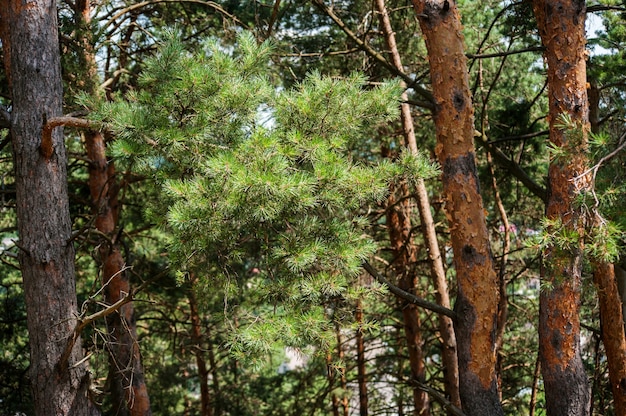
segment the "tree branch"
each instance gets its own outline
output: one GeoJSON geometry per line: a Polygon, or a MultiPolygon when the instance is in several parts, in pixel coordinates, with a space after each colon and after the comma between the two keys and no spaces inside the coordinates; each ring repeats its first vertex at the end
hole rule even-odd
{"type": "Polygon", "coordinates": [[[84,329],[98,319],[103,318],[114,313],[127,303],[131,302],[136,294],[142,290],[149,284],[157,278],[154,278],[146,281],[133,290],[115,303],[97,312],[83,318],[79,317],[71,336],[59,361],[58,366],[59,373],[61,373],[67,369],[69,361],[69,358],[76,342],[84,329]]]}
{"type": "Polygon", "coordinates": [[[394,75],[400,77],[406,82],[408,87],[413,89],[417,93],[427,100],[424,102],[419,102],[425,104],[422,106],[434,111],[434,101],[431,92],[424,88],[416,84],[414,80],[408,75],[396,67],[391,63],[381,54],[366,43],[347,27],[345,23],[334,13],[332,9],[325,5],[323,0],[312,0],[313,4],[317,7],[331,19],[335,22],[340,29],[365,52],[380,63],[394,75]]]}
{"type": "Polygon", "coordinates": [[[400,298],[421,307],[432,311],[436,313],[442,314],[454,319],[456,318],[456,313],[452,310],[437,304],[418,297],[397,287],[390,282],[369,264],[369,262],[365,261],[362,266],[369,274],[381,283],[387,286],[391,292],[400,298]]]}
{"type": "Polygon", "coordinates": [[[134,10],[140,9],[149,5],[164,3],[193,3],[207,6],[212,8],[235,22],[243,28],[249,30],[248,26],[246,25],[234,15],[228,12],[221,6],[213,1],[195,0],[149,0],[126,7],[120,10],[105,23],[100,29],[103,31],[120,17],[134,10]]]}
{"type": "Polygon", "coordinates": [[[524,49],[509,51],[499,52],[487,54],[466,54],[466,57],[470,59],[483,59],[501,57],[529,52],[540,52],[544,50],[544,47],[540,46],[529,47],[524,49]]]}
{"type": "Polygon", "coordinates": [[[100,126],[98,123],[85,119],[68,116],[61,116],[59,117],[54,117],[46,121],[43,127],[41,144],[40,146],[40,150],[42,154],[46,159],[50,158],[53,152],[52,132],[56,127],[65,126],[75,127],[89,129],[96,129],[100,126]]]}
{"type": "Polygon", "coordinates": [[[547,193],[546,189],[533,180],[517,163],[512,160],[497,147],[488,141],[486,137],[479,132],[477,132],[475,137],[479,138],[478,143],[492,154],[500,166],[504,167],[506,169],[514,176],[523,183],[530,192],[545,202],[547,201],[547,193]]]}
{"type": "Polygon", "coordinates": [[[418,381],[418,380],[413,379],[408,383],[425,392],[443,406],[448,412],[450,414],[457,416],[466,416],[461,409],[456,406],[449,401],[445,396],[438,391],[427,385],[418,381]]]}

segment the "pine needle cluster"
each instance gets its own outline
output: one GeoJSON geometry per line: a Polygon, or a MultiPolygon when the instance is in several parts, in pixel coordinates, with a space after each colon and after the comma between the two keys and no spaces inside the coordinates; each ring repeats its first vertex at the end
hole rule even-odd
{"type": "Polygon", "coordinates": [[[265,72],[272,48],[268,42],[258,45],[250,34],[240,34],[234,50],[223,49],[218,42],[209,42],[199,54],[188,53],[174,34],[169,37],[155,56],[146,63],[138,90],[112,103],[87,102],[95,119],[101,120],[118,137],[111,148],[113,157],[127,161],[152,178],[162,192],[162,199],[149,203],[149,215],[169,232],[169,258],[178,269],[192,271],[202,278],[208,290],[231,279],[248,286],[262,304],[275,307],[255,310],[255,324],[239,331],[232,344],[234,352],[267,352],[271,344],[266,338],[279,339],[290,345],[329,345],[326,314],[330,305],[338,306],[358,293],[353,284],[364,261],[376,251],[376,244],[368,234],[368,209],[386,198],[389,181],[431,177],[438,172],[425,157],[405,156],[396,163],[368,163],[352,159],[348,151],[352,142],[368,139],[374,127],[397,118],[400,84],[392,82],[370,88],[363,76],[355,74],[346,79],[333,79],[313,73],[291,91],[274,86],[265,72]]]}

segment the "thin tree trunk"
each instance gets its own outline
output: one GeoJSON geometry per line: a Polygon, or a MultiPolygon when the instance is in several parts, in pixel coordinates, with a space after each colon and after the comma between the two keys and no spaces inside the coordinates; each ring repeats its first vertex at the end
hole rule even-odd
{"type": "Polygon", "coordinates": [[[622,305],[616,281],[614,265],[606,262],[598,262],[594,265],[594,281],[597,287],[600,307],[601,334],[606,353],[609,370],[609,379],[614,400],[615,414],[620,415],[626,415],[626,337],[624,327],[624,321],[622,317],[622,305]]]}
{"type": "Polygon", "coordinates": [[[361,300],[357,299],[355,318],[358,328],[356,334],[357,360],[358,383],[359,397],[359,412],[360,416],[368,416],[368,398],[367,383],[366,362],[364,342],[363,332],[361,328],[363,321],[363,312],[361,300]]]}
{"type": "MultiPolygon", "coordinates": [[[[125,269],[126,265],[120,250],[119,234],[117,230],[119,210],[114,164],[106,159],[105,142],[102,133],[95,131],[86,131],[84,135],[86,149],[89,160],[89,187],[95,215],[95,227],[103,236],[97,244],[102,264],[102,277],[105,304],[113,304],[130,292],[130,282],[125,269]]],[[[129,302],[120,308],[118,312],[107,317],[107,324],[109,335],[108,347],[110,368],[109,367],[113,407],[118,415],[144,416],[152,414],[137,340],[135,315],[133,302],[129,302]]],[[[82,37],[83,47],[82,63],[86,71],[82,81],[84,91],[95,95],[97,82],[95,59],[90,34],[91,8],[89,0],[76,1],[75,11],[79,33],[82,37]]]]}
{"type": "Polygon", "coordinates": [[[474,130],[473,106],[468,84],[467,67],[460,18],[455,1],[444,0],[430,1],[413,0],[428,52],[432,87],[435,104],[434,119],[437,136],[436,152],[443,171],[443,191],[450,230],[458,288],[455,310],[458,317],[454,326],[458,344],[459,377],[460,395],[463,409],[466,414],[476,416],[502,415],[503,411],[499,401],[497,381],[494,331],[496,330],[499,297],[498,278],[494,267],[483,205],[479,189],[473,142],[474,130]]]}
{"type": "Polygon", "coordinates": [[[331,404],[332,412],[333,416],[340,416],[339,412],[339,408],[340,402],[338,397],[335,391],[335,378],[336,370],[333,365],[332,360],[332,356],[330,352],[326,354],[327,376],[328,381],[329,385],[329,389],[331,394],[331,404]]]}
{"type": "Polygon", "coordinates": [[[62,129],[55,129],[52,135],[51,153],[47,158],[41,152],[42,128],[47,119],[61,115],[63,98],[58,37],[57,9],[55,0],[34,0],[27,3],[17,0],[0,0],[0,32],[5,60],[4,64],[12,100],[11,125],[17,204],[19,259],[23,278],[30,349],[30,374],[35,412],[36,416],[95,415],[100,413],[88,395],[90,379],[80,340],[75,343],[66,366],[60,364],[60,359],[76,324],[77,308],[74,261],[74,250],[71,240],[71,224],[67,186],[67,159],[62,129]]]}
{"type": "Polygon", "coordinates": [[[562,221],[562,227],[578,233],[580,237],[578,246],[568,251],[550,247],[545,250],[542,271],[544,288],[540,295],[540,316],[539,331],[541,366],[544,382],[547,414],[551,416],[570,415],[582,416],[588,414],[590,396],[588,380],[583,366],[580,349],[580,328],[579,313],[585,215],[575,201],[580,192],[589,187],[589,175],[580,176],[588,166],[585,152],[587,133],[589,128],[586,83],[585,42],[585,1],[532,0],[540,35],[545,49],[544,54],[548,68],[550,140],[554,146],[564,150],[566,157],[554,157],[549,166],[549,192],[546,213],[548,219],[562,221]],[[568,115],[574,127],[562,129],[562,115],[568,115]]]}
{"type": "MultiPolygon", "coordinates": [[[[410,210],[407,187],[404,183],[399,186],[391,186],[391,191],[387,201],[387,224],[394,261],[395,274],[399,277],[398,286],[406,292],[415,293],[416,289],[413,266],[416,259],[416,248],[411,239],[411,229],[410,210]]],[[[420,310],[416,305],[400,299],[399,302],[402,313],[411,373],[411,377],[421,383],[425,382],[425,369],[423,361],[420,316],[420,310]]],[[[429,403],[427,393],[413,386],[413,402],[415,415],[429,415],[429,403]]]]}
{"type": "MultiPolygon", "coordinates": [[[[345,366],[340,369],[340,384],[342,391],[341,405],[343,410],[343,416],[349,416],[349,401],[347,395],[347,384],[346,371],[345,366]]],[[[340,329],[339,324],[336,324],[337,351],[340,362],[344,363],[344,351],[342,338],[340,329]]]]}
{"type": "Polygon", "coordinates": [[[202,325],[201,319],[199,313],[197,300],[196,298],[194,284],[197,278],[193,273],[190,280],[191,286],[188,295],[192,327],[191,335],[193,346],[193,353],[196,359],[196,363],[198,368],[198,374],[200,382],[200,393],[201,401],[200,416],[213,416],[213,410],[211,406],[209,390],[208,377],[209,372],[204,357],[202,346],[203,342],[202,325]]]}
{"type": "MultiPolygon", "coordinates": [[[[426,242],[431,272],[431,276],[436,292],[436,301],[440,305],[450,309],[450,302],[444,265],[440,251],[427,190],[424,181],[419,178],[416,187],[417,204],[421,222],[422,231],[426,242]]],[[[440,334],[442,339],[442,354],[444,369],[444,380],[446,392],[450,398],[451,403],[458,407],[461,407],[459,392],[458,368],[456,340],[452,320],[447,316],[438,316],[440,334]]],[[[383,31],[391,56],[393,65],[402,73],[404,70],[396,42],[394,33],[384,0],[376,0],[376,5],[380,18],[383,31]]],[[[412,154],[417,155],[418,151],[414,130],[414,125],[408,100],[408,94],[404,92],[401,98],[401,119],[406,146],[412,154]]],[[[419,389],[414,388],[414,393],[419,389]]]]}

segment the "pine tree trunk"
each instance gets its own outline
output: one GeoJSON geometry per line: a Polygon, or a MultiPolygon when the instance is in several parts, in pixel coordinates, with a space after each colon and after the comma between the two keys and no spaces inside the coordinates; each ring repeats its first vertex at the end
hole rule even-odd
{"type": "MultiPolygon", "coordinates": [[[[117,187],[114,164],[107,161],[105,150],[106,146],[102,133],[95,131],[86,131],[84,135],[86,149],[89,160],[89,187],[95,216],[95,227],[103,236],[98,243],[100,259],[102,263],[102,281],[105,304],[112,305],[131,291],[129,278],[125,270],[126,265],[120,250],[117,232],[119,214],[118,210],[117,187]]],[[[113,405],[117,415],[145,416],[151,414],[150,402],[145,381],[137,337],[133,302],[123,305],[117,313],[107,316],[107,324],[109,335],[109,376],[113,405]]],[[[95,59],[90,39],[90,17],[91,9],[89,0],[80,0],[75,3],[77,24],[82,34],[83,46],[82,64],[86,70],[86,74],[82,82],[84,91],[96,94],[96,72],[95,59]]]]}
{"type": "Polygon", "coordinates": [[[590,395],[587,377],[583,366],[580,349],[580,328],[579,313],[585,215],[575,202],[579,192],[589,187],[589,175],[575,180],[587,167],[585,152],[587,132],[589,128],[586,83],[585,42],[585,1],[575,1],[533,0],[533,7],[540,34],[545,50],[544,54],[548,68],[550,139],[553,145],[564,150],[566,157],[554,157],[549,168],[549,192],[546,213],[548,219],[560,219],[563,227],[580,234],[579,247],[567,251],[551,247],[545,250],[542,274],[544,288],[540,296],[540,322],[539,329],[541,364],[545,390],[547,412],[549,416],[588,415],[590,395]],[[566,131],[558,126],[562,116],[567,114],[576,126],[575,131],[566,131]]]}
{"type": "Polygon", "coordinates": [[[191,287],[188,295],[192,327],[192,331],[191,336],[193,344],[193,353],[196,359],[196,363],[198,368],[198,374],[200,382],[200,393],[201,401],[200,416],[213,416],[213,410],[211,406],[208,379],[209,372],[203,355],[202,342],[203,344],[202,323],[199,313],[197,300],[194,290],[194,286],[197,279],[192,273],[191,280],[191,287]]]}
{"type": "MultiPolygon", "coordinates": [[[[411,227],[409,199],[406,198],[408,191],[405,184],[398,186],[391,186],[391,191],[387,201],[387,212],[386,219],[390,240],[393,258],[393,264],[398,281],[398,286],[405,291],[415,294],[416,288],[413,265],[416,259],[416,248],[411,239],[411,227]]],[[[403,318],[405,338],[409,357],[409,364],[412,379],[424,384],[425,378],[425,369],[423,361],[419,308],[415,305],[401,299],[399,305],[403,318]]],[[[429,402],[427,394],[417,387],[413,387],[414,415],[429,415],[429,402]]]]}
{"type": "MultiPolygon", "coordinates": [[[[423,235],[426,242],[431,272],[431,276],[436,293],[436,301],[440,305],[450,309],[450,303],[445,270],[440,252],[435,226],[432,216],[428,194],[424,180],[420,179],[417,183],[415,191],[423,235]]],[[[459,392],[458,368],[456,338],[451,318],[441,315],[438,317],[440,334],[442,339],[442,359],[444,367],[444,379],[445,389],[450,399],[451,403],[458,407],[461,407],[459,392]]],[[[376,0],[376,6],[378,10],[382,28],[393,64],[400,72],[404,71],[401,58],[397,46],[394,33],[384,0],[376,0]]],[[[415,136],[413,119],[408,101],[408,94],[404,91],[401,98],[401,119],[405,145],[413,155],[418,155],[418,150],[415,136]]],[[[420,390],[420,394],[426,394],[420,390]]]]}
{"type": "Polygon", "coordinates": [[[74,262],[74,250],[72,245],[66,170],[67,158],[61,129],[56,129],[52,136],[52,153],[49,158],[41,154],[42,128],[47,119],[62,114],[62,87],[55,1],[34,0],[27,3],[17,0],[1,0],[0,5],[0,25],[7,77],[9,81],[12,101],[11,126],[17,198],[17,211],[20,253],[19,260],[23,276],[30,349],[30,372],[36,416],[95,415],[100,413],[88,395],[90,379],[80,340],[74,344],[67,366],[60,365],[59,361],[76,324],[77,308],[74,262]]]}
{"type": "Polygon", "coordinates": [[[594,271],[594,281],[597,287],[600,307],[601,334],[606,353],[609,370],[609,379],[613,395],[615,412],[618,415],[626,415],[626,336],[622,314],[622,303],[619,293],[615,276],[615,269],[613,264],[604,262],[597,262],[593,265],[594,271]]]}
{"type": "Polygon", "coordinates": [[[503,415],[499,399],[496,373],[495,340],[496,321],[499,297],[498,280],[494,267],[482,200],[479,189],[473,142],[474,128],[473,106],[468,84],[467,67],[459,14],[455,2],[447,0],[428,1],[413,0],[425,40],[429,58],[431,80],[435,105],[434,116],[437,138],[436,152],[443,171],[442,177],[446,211],[449,223],[458,288],[455,310],[458,316],[454,326],[458,344],[459,380],[461,401],[464,413],[473,416],[503,415]]]}
{"type": "Polygon", "coordinates": [[[364,341],[363,332],[361,328],[363,321],[363,312],[361,300],[358,298],[356,306],[355,320],[359,327],[358,328],[356,334],[357,360],[358,385],[359,395],[359,416],[368,416],[368,398],[367,383],[366,362],[364,341]]]}

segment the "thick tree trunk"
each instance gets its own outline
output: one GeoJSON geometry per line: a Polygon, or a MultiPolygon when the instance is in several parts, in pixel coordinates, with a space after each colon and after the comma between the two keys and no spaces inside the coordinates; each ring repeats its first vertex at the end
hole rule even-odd
{"type": "Polygon", "coordinates": [[[473,143],[474,127],[473,106],[468,84],[467,68],[459,15],[455,1],[445,0],[413,0],[425,40],[429,58],[431,80],[435,104],[434,119],[437,136],[436,152],[443,171],[442,177],[446,211],[449,223],[458,288],[455,310],[458,315],[455,325],[458,349],[460,397],[465,414],[479,416],[502,415],[496,376],[495,335],[499,296],[498,279],[494,267],[477,173],[473,143]]]}
{"type": "Polygon", "coordinates": [[[12,99],[11,126],[17,197],[17,211],[20,253],[19,259],[23,277],[31,355],[30,369],[35,412],[37,416],[82,415],[100,414],[88,396],[90,379],[79,341],[74,344],[67,366],[61,366],[59,360],[76,323],[77,307],[74,266],[74,251],[71,241],[71,225],[67,187],[66,166],[67,162],[62,129],[56,129],[52,136],[52,153],[48,159],[41,154],[42,127],[48,118],[62,115],[62,87],[55,0],[35,0],[27,3],[17,0],[1,0],[0,5],[0,27],[5,58],[5,69],[9,80],[12,99]]]}
{"type": "Polygon", "coordinates": [[[565,152],[566,156],[553,158],[549,168],[549,192],[546,213],[549,220],[562,220],[562,227],[580,233],[579,247],[567,251],[551,247],[544,251],[543,275],[544,287],[540,296],[540,325],[539,330],[541,363],[548,415],[586,415],[589,411],[590,391],[580,352],[580,323],[579,318],[581,277],[585,215],[575,201],[580,192],[589,187],[589,175],[580,176],[587,167],[585,152],[587,132],[589,128],[586,83],[585,42],[585,2],[578,0],[559,1],[551,0],[533,0],[533,6],[540,34],[545,50],[544,54],[548,67],[550,141],[565,152]],[[575,127],[563,129],[560,124],[562,115],[568,115],[575,127]]]}
{"type": "MultiPolygon", "coordinates": [[[[424,180],[418,179],[415,191],[422,230],[426,243],[431,272],[431,276],[436,293],[436,299],[438,304],[449,309],[450,303],[445,270],[440,252],[435,226],[432,216],[428,194],[424,180]]],[[[451,403],[458,407],[461,407],[459,391],[458,368],[456,338],[454,331],[452,319],[447,316],[441,315],[438,317],[440,334],[442,339],[442,359],[444,367],[444,379],[445,389],[450,399],[451,403]]],[[[393,64],[400,72],[404,71],[401,58],[397,46],[394,33],[384,0],[376,0],[376,6],[380,17],[381,25],[392,60],[393,64]]],[[[417,155],[418,151],[415,135],[413,119],[408,101],[408,95],[405,90],[401,98],[401,119],[405,145],[412,154],[417,155]]]]}

